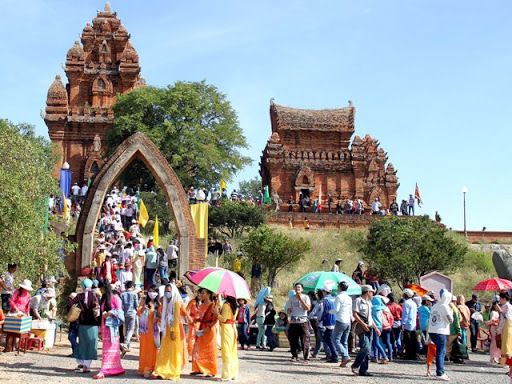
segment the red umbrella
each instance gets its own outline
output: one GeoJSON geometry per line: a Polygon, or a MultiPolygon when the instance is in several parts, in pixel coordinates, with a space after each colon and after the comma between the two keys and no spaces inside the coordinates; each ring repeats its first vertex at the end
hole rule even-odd
{"type": "Polygon", "coordinates": [[[473,288],[473,290],[478,291],[492,291],[505,290],[512,289],[512,281],[504,279],[496,278],[491,278],[493,279],[486,280],[479,283],[473,288]]]}

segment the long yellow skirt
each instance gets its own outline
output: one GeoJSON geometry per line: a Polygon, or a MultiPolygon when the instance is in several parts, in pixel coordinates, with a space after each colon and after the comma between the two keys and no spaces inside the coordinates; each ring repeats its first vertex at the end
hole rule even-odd
{"type": "Polygon", "coordinates": [[[512,357],[512,322],[507,319],[505,319],[504,325],[502,330],[501,339],[501,352],[502,360],[501,358],[502,363],[506,363],[507,357],[512,357]]]}
{"type": "Polygon", "coordinates": [[[175,331],[175,340],[171,340],[171,333],[173,329],[167,325],[166,336],[161,339],[161,346],[157,358],[155,368],[153,374],[167,380],[179,380],[183,364],[183,358],[182,337],[181,339],[179,328],[175,331]]]}
{"type": "Polygon", "coordinates": [[[235,379],[238,375],[239,366],[237,350],[237,330],[235,324],[222,324],[221,327],[222,363],[223,361],[222,372],[222,379],[229,379],[227,380],[235,379]]]}

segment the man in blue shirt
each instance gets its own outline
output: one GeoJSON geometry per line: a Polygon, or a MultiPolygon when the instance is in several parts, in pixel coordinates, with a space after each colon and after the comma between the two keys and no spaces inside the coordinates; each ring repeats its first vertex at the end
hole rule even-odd
{"type": "Polygon", "coordinates": [[[403,296],[404,300],[402,316],[402,328],[404,340],[404,349],[405,347],[404,358],[406,360],[417,360],[416,349],[416,330],[417,310],[417,306],[412,299],[414,293],[410,288],[405,288],[403,296]]]}

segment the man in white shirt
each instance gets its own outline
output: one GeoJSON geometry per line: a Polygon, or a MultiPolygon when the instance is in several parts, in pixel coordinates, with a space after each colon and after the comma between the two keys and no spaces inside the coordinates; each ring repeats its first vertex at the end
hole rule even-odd
{"type": "Polygon", "coordinates": [[[333,338],[334,344],[341,358],[341,367],[345,367],[351,360],[348,351],[348,339],[351,329],[352,307],[352,299],[347,292],[349,286],[347,282],[341,281],[338,285],[339,294],[335,297],[334,308],[331,312],[336,314],[336,321],[333,334],[333,338]]]}
{"type": "Polygon", "coordinates": [[[335,262],[333,266],[331,271],[334,272],[340,272],[340,269],[339,268],[343,260],[340,258],[338,258],[335,262]]]}
{"type": "Polygon", "coordinates": [[[82,204],[84,202],[88,191],[88,187],[86,183],[84,183],[80,191],[80,196],[82,204]]]}
{"type": "Polygon", "coordinates": [[[131,242],[128,242],[126,245],[124,250],[123,251],[120,262],[123,263],[128,263],[126,262],[132,263],[134,254],[133,247],[131,242]]]}
{"type": "Polygon", "coordinates": [[[170,266],[171,268],[175,268],[177,265],[178,253],[179,249],[174,239],[168,246],[166,252],[169,258],[170,266]]]}
{"type": "Polygon", "coordinates": [[[71,186],[72,196],[72,202],[75,203],[79,202],[80,192],[81,190],[77,183],[74,183],[72,187],[71,186]]]}
{"type": "Polygon", "coordinates": [[[356,357],[355,363],[351,366],[352,372],[361,376],[374,376],[368,372],[369,361],[369,357],[372,341],[372,328],[374,328],[378,336],[380,336],[380,330],[375,325],[372,318],[372,305],[371,301],[375,292],[370,285],[362,285],[362,295],[355,300],[353,304],[353,316],[356,323],[356,327],[355,331],[359,338],[359,343],[360,349],[356,357]]]}
{"type": "Polygon", "coordinates": [[[375,198],[375,200],[372,204],[371,208],[372,210],[372,214],[375,215],[380,215],[381,213],[381,203],[379,202],[379,198],[375,198]]]}
{"type": "Polygon", "coordinates": [[[304,363],[309,363],[309,352],[310,348],[309,341],[309,325],[307,317],[307,312],[311,310],[311,304],[309,296],[302,294],[303,290],[303,285],[300,283],[296,283],[294,287],[295,295],[288,300],[288,308],[287,312],[289,320],[289,334],[288,334],[292,356],[291,361],[297,361],[298,357],[299,338],[302,341],[304,363]]]}

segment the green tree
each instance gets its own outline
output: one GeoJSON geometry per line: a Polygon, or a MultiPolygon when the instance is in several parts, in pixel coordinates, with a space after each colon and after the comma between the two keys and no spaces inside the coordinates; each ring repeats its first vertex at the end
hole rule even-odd
{"type": "MultiPolygon", "coordinates": [[[[156,191],[154,192],[141,192],[140,196],[144,203],[148,212],[150,218],[153,222],[156,216],[158,216],[160,234],[161,232],[163,236],[169,232],[169,225],[173,220],[172,211],[172,207],[169,206],[162,190],[157,186],[156,191]]],[[[148,228],[148,225],[145,227],[148,228]]],[[[152,232],[152,225],[151,230],[152,232]]]]}
{"type": "Polygon", "coordinates": [[[257,198],[259,197],[259,192],[262,188],[262,181],[260,177],[253,177],[255,178],[245,181],[240,181],[239,184],[239,189],[238,191],[244,196],[251,196],[257,198]]]}
{"type": "Polygon", "coordinates": [[[0,270],[5,270],[7,263],[16,262],[19,266],[18,278],[30,278],[33,282],[37,280],[46,265],[48,274],[56,275],[59,270],[63,271],[64,267],[58,250],[62,247],[66,250],[72,249],[70,244],[51,231],[46,230],[48,222],[48,198],[51,193],[58,193],[57,181],[51,177],[53,166],[56,160],[51,145],[47,140],[35,136],[34,127],[26,124],[15,125],[6,120],[0,120],[0,155],[1,159],[0,176],[0,237],[2,241],[2,247],[0,261],[0,270]]]}
{"type": "Polygon", "coordinates": [[[309,251],[311,247],[309,240],[303,239],[292,239],[274,229],[267,226],[261,226],[250,232],[248,237],[244,240],[241,247],[249,258],[255,257],[262,267],[262,271],[266,277],[268,286],[273,287],[278,274],[282,271],[292,272],[309,251]]]}
{"type": "Polygon", "coordinates": [[[450,273],[463,264],[467,247],[463,244],[458,243],[449,236],[447,230],[425,216],[412,219],[391,216],[374,221],[369,229],[366,244],[362,250],[366,261],[371,265],[371,270],[379,275],[395,282],[402,288],[406,285],[412,283],[419,284],[420,277],[434,271],[450,273]]]}
{"type": "MultiPolygon", "coordinates": [[[[223,179],[228,180],[252,160],[242,155],[241,150],[249,147],[240,127],[236,113],[227,99],[215,86],[203,82],[178,82],[165,88],[147,87],[136,89],[131,92],[118,96],[114,108],[115,117],[113,126],[109,131],[106,142],[109,153],[113,152],[122,141],[137,131],[143,132],[156,144],[185,186],[196,185],[205,186],[209,188],[223,179]]],[[[131,177],[136,180],[147,180],[147,176],[139,173],[150,173],[139,164],[131,173],[131,177]]]]}
{"type": "Polygon", "coordinates": [[[214,229],[229,237],[241,236],[246,229],[258,227],[266,221],[266,212],[261,208],[245,202],[234,202],[227,200],[223,200],[220,206],[215,207],[215,206],[210,207],[208,214],[208,222],[210,230],[214,229]]]}

